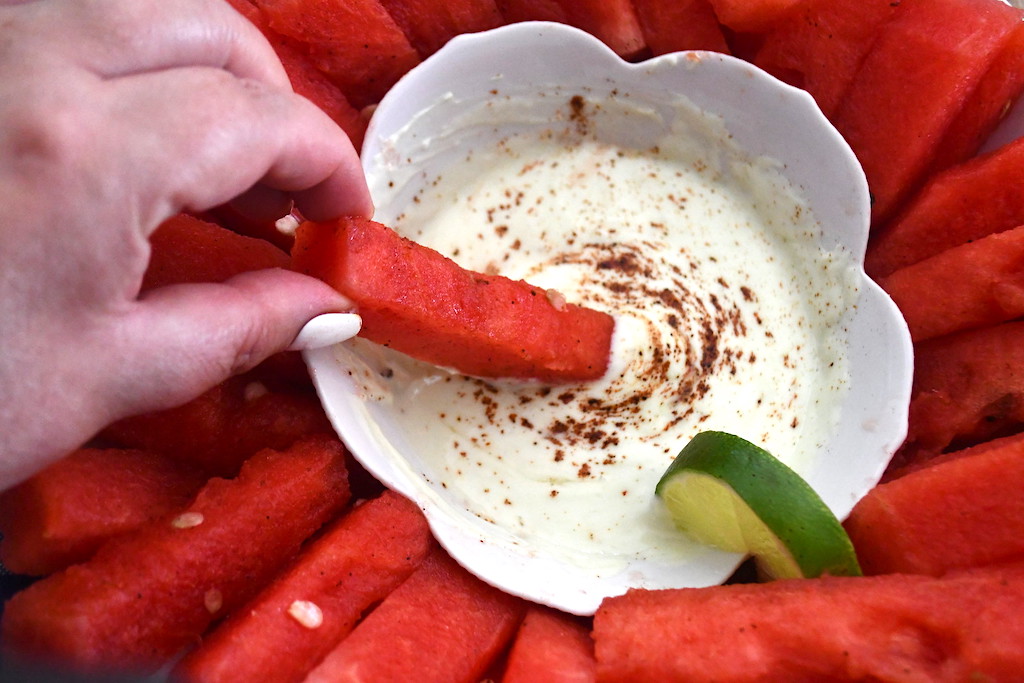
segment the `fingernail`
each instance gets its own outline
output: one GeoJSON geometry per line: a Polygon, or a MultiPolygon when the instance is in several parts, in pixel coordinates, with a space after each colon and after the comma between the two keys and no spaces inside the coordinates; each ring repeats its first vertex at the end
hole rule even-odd
{"type": "Polygon", "coordinates": [[[304,325],[290,346],[288,350],[298,351],[326,347],[349,339],[357,334],[361,327],[361,319],[358,315],[351,313],[330,313],[317,316],[304,325]]]}

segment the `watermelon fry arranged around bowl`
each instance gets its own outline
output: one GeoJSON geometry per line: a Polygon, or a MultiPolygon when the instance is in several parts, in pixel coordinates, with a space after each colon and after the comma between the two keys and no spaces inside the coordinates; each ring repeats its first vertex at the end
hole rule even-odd
{"type": "MultiPolygon", "coordinates": [[[[1024,667],[1024,503],[1024,302],[1019,285],[1024,156],[1024,12],[998,0],[273,0],[229,0],[277,49],[295,90],[318,105],[359,144],[382,225],[489,280],[501,276],[534,284],[556,310],[570,303],[614,318],[610,359],[601,378],[547,383],[468,376],[415,361],[367,337],[305,354],[324,406],[298,353],[281,354],[176,408],[122,420],[49,470],[0,496],[0,556],[20,590],[3,611],[0,678],[52,680],[51,667],[183,681],[335,680],[355,672],[364,680],[480,681],[589,680],[1018,680],[1024,667]],[[695,464],[679,448],[705,432],[744,434],[805,480],[849,533],[863,574],[752,583],[732,572],[752,544],[723,553],[680,532],[655,488],[660,477],[695,464]],[[782,168],[792,177],[783,192],[756,193],[751,205],[800,194],[780,225],[791,226],[793,249],[718,226],[706,179],[782,168]],[[779,322],[771,306],[800,310],[800,300],[770,268],[790,269],[792,253],[846,265],[806,279],[808,292],[834,291],[826,281],[855,283],[856,294],[814,298],[823,312],[779,322]],[[905,328],[860,269],[866,246],[868,270],[913,324],[914,391],[905,328]],[[680,564],[585,550],[591,547],[677,549],[680,564]],[[574,25],[604,42],[618,57],[564,27],[535,23],[491,34],[475,32],[534,18],[574,25]],[[819,315],[833,321],[824,344],[792,342],[819,315]],[[470,178],[497,186],[490,195],[452,192],[470,178]],[[673,249],[661,240],[684,224],[689,242],[673,249]],[[832,168],[851,148],[864,171],[832,168]],[[803,91],[770,86],[752,65],[803,91]],[[814,388],[840,388],[818,403],[814,388]],[[680,148],[687,138],[712,156],[680,148]],[[756,404],[775,416],[758,425],[756,404]]],[[[180,214],[158,229],[143,289],[188,282],[218,282],[242,271],[285,266],[293,237],[221,207],[201,216],[180,214]]],[[[751,510],[785,574],[856,573],[845,543],[831,543],[846,561],[800,562],[763,506],[720,470],[697,472],[698,494],[712,490],[751,510]]]]}

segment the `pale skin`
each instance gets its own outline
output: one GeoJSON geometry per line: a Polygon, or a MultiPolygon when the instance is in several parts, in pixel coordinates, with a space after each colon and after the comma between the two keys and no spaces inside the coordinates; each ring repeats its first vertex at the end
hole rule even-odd
{"type": "Polygon", "coordinates": [[[355,151],[343,132],[309,102],[292,93],[284,71],[263,36],[222,0],[0,0],[0,237],[0,489],[16,484],[85,442],[106,425],[122,417],[181,404],[228,377],[289,346],[304,323],[320,313],[346,310],[349,303],[322,282],[280,269],[248,273],[221,284],[178,285],[138,294],[149,256],[149,236],[161,221],[182,210],[202,211],[230,201],[249,214],[270,218],[284,214],[291,200],[306,217],[324,221],[342,215],[371,215],[372,206],[355,151]]]}

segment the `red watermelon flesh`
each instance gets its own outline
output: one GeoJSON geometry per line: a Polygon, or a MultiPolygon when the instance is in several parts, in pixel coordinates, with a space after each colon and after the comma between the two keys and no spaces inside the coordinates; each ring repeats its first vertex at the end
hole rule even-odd
{"type": "Polygon", "coordinates": [[[287,267],[288,254],[264,240],[240,235],[210,222],[185,214],[178,214],[163,222],[152,235],[150,261],[142,282],[142,289],[147,290],[166,285],[182,283],[222,282],[237,274],[258,269],[287,267]]]}
{"type": "Polygon", "coordinates": [[[879,29],[892,15],[897,4],[889,0],[804,0],[767,32],[753,60],[756,65],[778,78],[811,94],[824,114],[831,117],[868,52],[879,29]]]}
{"type": "Polygon", "coordinates": [[[178,651],[193,643],[217,616],[231,611],[257,591],[296,552],[303,541],[340,510],[349,498],[342,446],[335,439],[306,441],[284,452],[265,450],[253,457],[235,480],[211,479],[185,511],[175,512],[105,544],[91,560],[47,577],[15,595],[5,606],[2,622],[3,643],[7,651],[84,671],[152,670],[167,663],[178,651]]]}
{"type": "Polygon", "coordinates": [[[207,479],[200,470],[158,454],[136,450],[83,448],[72,453],[28,480],[0,495],[0,559],[6,568],[16,573],[43,576],[90,558],[105,541],[133,530],[173,510],[185,507],[207,479]]]}
{"type": "Polygon", "coordinates": [[[359,335],[421,360],[476,376],[534,379],[549,383],[566,383],[593,380],[603,375],[608,365],[614,321],[608,314],[573,305],[528,283],[464,270],[437,252],[407,240],[385,226],[364,219],[352,218],[330,223],[305,223],[298,229],[292,262],[296,270],[322,279],[355,302],[364,323],[359,335]]]}
{"type": "Polygon", "coordinates": [[[594,634],[600,682],[728,681],[735,683],[771,681],[914,681],[918,682],[986,680],[1015,681],[1024,669],[1024,619],[1024,565],[1018,565],[965,572],[941,578],[906,575],[785,580],[762,584],[743,584],[661,591],[632,590],[623,596],[606,599],[595,616],[594,634]]]}
{"type": "Polygon", "coordinates": [[[173,680],[208,683],[244,681],[248,683],[290,683],[300,681],[342,639],[349,634],[363,614],[386,597],[420,565],[434,544],[425,518],[416,504],[388,490],[378,497],[361,504],[335,522],[308,546],[290,567],[212,633],[174,668],[173,680]],[[301,623],[290,611],[297,600],[310,602],[319,609],[323,621],[301,623]]]}
{"type": "Polygon", "coordinates": [[[254,4],[254,0],[225,0],[230,4],[260,30],[269,41],[283,65],[295,92],[310,100],[319,107],[347,133],[357,150],[360,148],[367,124],[359,111],[351,105],[340,89],[315,67],[301,48],[288,39],[272,30],[261,10],[254,4]]]}
{"type": "Polygon", "coordinates": [[[1024,322],[1011,322],[939,337],[915,345],[914,387],[911,398],[907,439],[893,459],[893,468],[923,462],[949,449],[954,450],[1019,431],[1024,421],[1024,322]]]}
{"type": "Polygon", "coordinates": [[[178,407],[123,419],[107,427],[102,434],[105,439],[123,447],[150,450],[199,467],[211,474],[230,476],[237,472],[242,463],[258,450],[268,447],[284,449],[306,436],[334,433],[315,394],[274,388],[261,375],[261,368],[248,373],[230,378],[196,398],[178,407]]]}
{"type": "Polygon", "coordinates": [[[597,37],[620,56],[628,58],[639,54],[645,47],[643,35],[637,17],[630,0],[557,0],[566,14],[566,23],[581,29],[597,37]]]}
{"type": "Polygon", "coordinates": [[[480,581],[438,549],[428,557],[416,572],[392,593],[306,677],[306,683],[333,683],[337,681],[416,681],[420,683],[477,683],[512,638],[525,610],[524,602],[480,581]]]}
{"type": "Polygon", "coordinates": [[[1020,226],[946,251],[891,273],[879,282],[903,313],[914,341],[920,341],[959,331],[1001,323],[1024,315],[1024,226],[1020,226]]]}
{"type": "Polygon", "coordinates": [[[734,31],[742,33],[764,33],[777,22],[784,19],[788,13],[792,12],[800,0],[710,0],[717,16],[721,23],[734,31]]]}
{"type": "Polygon", "coordinates": [[[976,153],[1019,98],[1024,86],[1024,10],[1006,8],[1009,14],[1016,13],[1016,26],[1000,52],[946,133],[931,166],[930,173],[938,172],[972,157],[976,153]]]}
{"type": "Polygon", "coordinates": [[[356,150],[360,150],[369,120],[355,107],[348,100],[339,87],[332,82],[325,74],[316,68],[310,60],[294,42],[279,36],[272,44],[288,75],[295,92],[310,100],[329,116],[348,136],[356,150]]]}
{"type": "Polygon", "coordinates": [[[857,503],[844,525],[854,544],[861,567],[868,574],[900,573],[941,575],[953,569],[977,567],[1024,558],[1024,479],[1024,441],[1011,439],[998,447],[933,465],[876,487],[857,503]]]}
{"type": "Polygon", "coordinates": [[[888,218],[904,199],[918,188],[937,155],[941,141],[1019,24],[1018,12],[1001,3],[988,0],[903,0],[890,21],[883,26],[836,112],[833,122],[850,144],[864,168],[873,198],[872,217],[875,224],[888,218]]]}
{"type": "Polygon", "coordinates": [[[229,202],[197,214],[199,218],[241,235],[257,238],[276,246],[279,250],[289,251],[293,242],[293,236],[278,229],[277,222],[281,217],[269,218],[265,213],[260,216],[254,216],[229,202]]]}
{"type": "Polygon", "coordinates": [[[1019,179],[1024,176],[1024,137],[986,154],[934,175],[892,222],[877,231],[869,245],[865,266],[872,277],[883,277],[898,269],[918,262],[965,243],[1024,224],[1024,194],[1019,187],[1019,179]]]}
{"type": "Polygon", "coordinates": [[[504,19],[505,23],[513,23],[527,21],[548,21],[560,23],[569,23],[567,14],[558,0],[497,0],[497,6],[504,19]]]}
{"type": "Polygon", "coordinates": [[[654,56],[684,50],[705,50],[730,53],[724,34],[709,0],[631,0],[646,43],[654,56]]]}
{"type": "Polygon", "coordinates": [[[993,450],[1011,446],[1019,442],[1024,442],[1024,431],[1013,435],[992,439],[961,450],[946,452],[927,459],[911,461],[900,467],[891,466],[886,470],[881,481],[885,483],[893,481],[916,471],[961,458],[983,453],[993,450]]]}
{"type": "Polygon", "coordinates": [[[256,0],[273,30],[297,43],[310,57],[314,65],[340,87],[349,101],[358,108],[376,103],[398,79],[419,62],[419,56],[402,31],[378,0],[256,0]]]}
{"type": "Polygon", "coordinates": [[[494,0],[381,0],[382,4],[400,27],[421,56],[426,57],[434,53],[449,40],[459,34],[482,31],[500,26],[504,21],[494,0]]]}
{"type": "Polygon", "coordinates": [[[595,680],[596,668],[592,642],[587,622],[576,617],[548,608],[532,604],[528,609],[510,650],[501,683],[534,683],[538,681],[549,683],[590,683],[595,680]]]}

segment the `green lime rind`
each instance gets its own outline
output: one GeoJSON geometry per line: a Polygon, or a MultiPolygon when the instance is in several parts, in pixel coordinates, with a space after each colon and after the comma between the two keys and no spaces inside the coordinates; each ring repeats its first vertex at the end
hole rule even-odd
{"type": "MultiPolygon", "coordinates": [[[[843,576],[861,576],[861,572],[852,543],[837,518],[801,476],[763,449],[737,436],[722,432],[702,432],[694,437],[682,450],[658,482],[654,492],[664,499],[674,497],[677,505],[680,496],[697,494],[706,499],[696,504],[706,506],[703,511],[692,505],[680,514],[694,522],[691,530],[697,539],[734,552],[753,552],[760,567],[773,578],[784,578],[794,575],[810,578],[824,575],[843,576]],[[758,541],[758,548],[744,547],[741,531],[728,528],[738,525],[747,533],[759,522],[775,539],[758,541]],[[714,510],[727,511],[739,521],[725,520],[720,524],[706,518],[714,510]],[[703,532],[701,527],[717,527],[703,532]],[[704,520],[693,517],[704,514],[704,520]]],[[[677,522],[686,530],[690,525],[673,513],[677,522]]]]}

